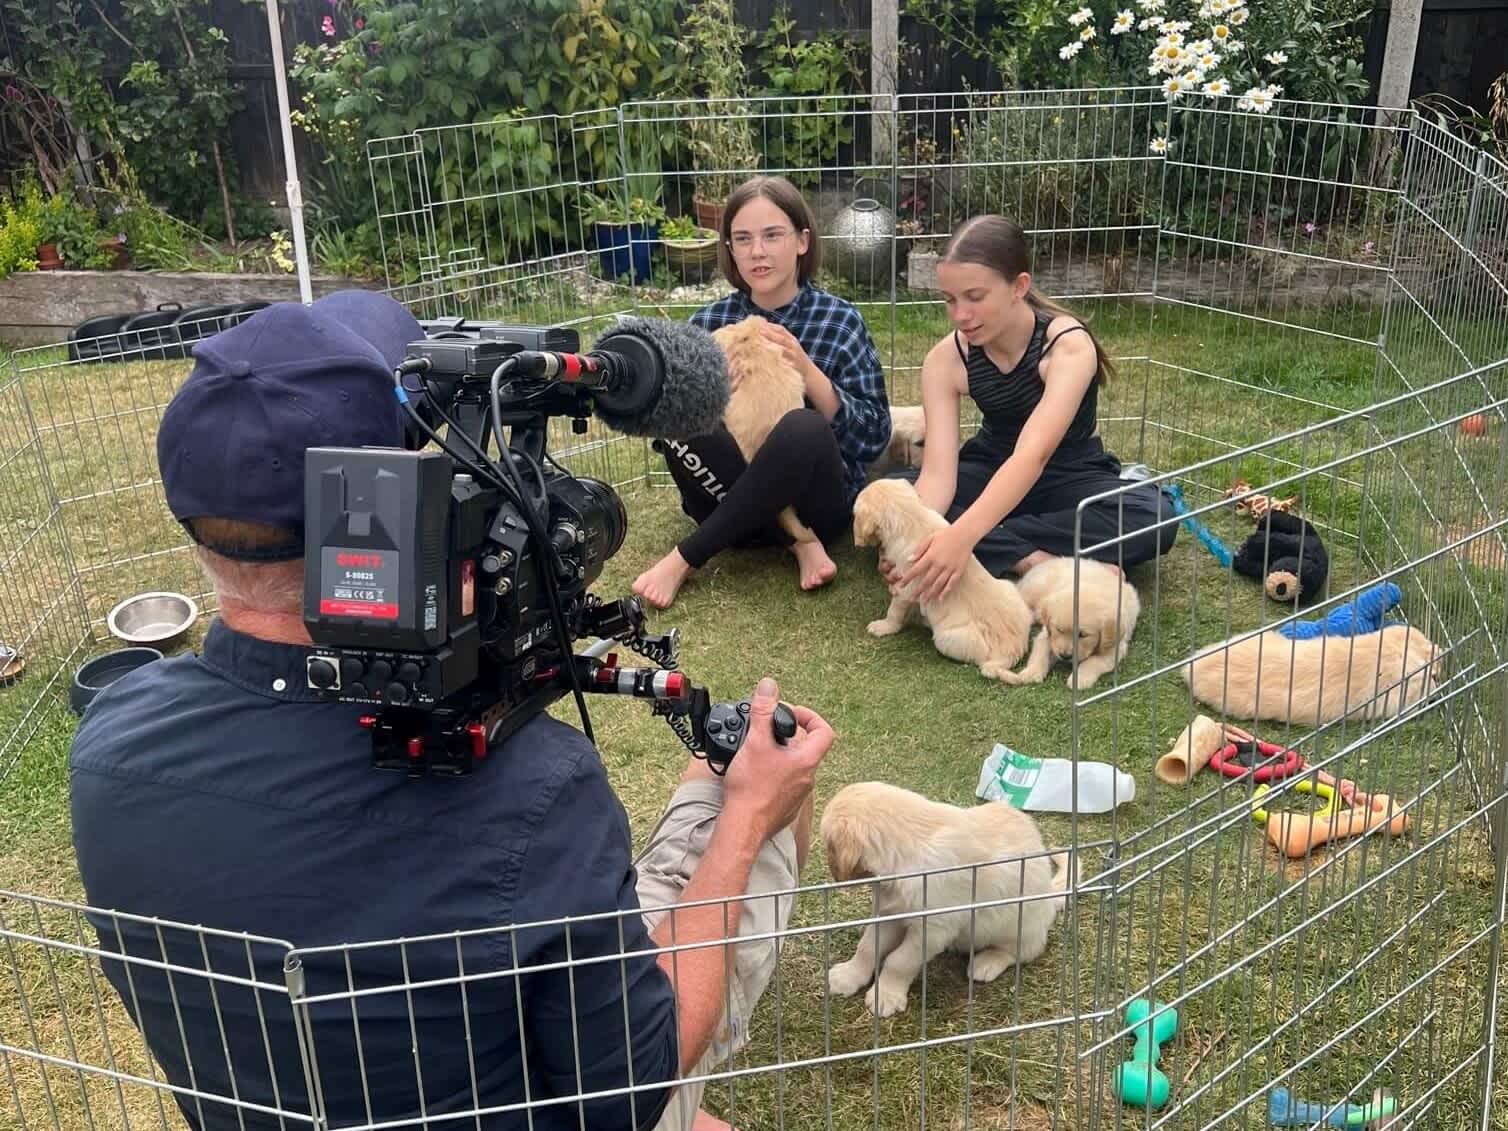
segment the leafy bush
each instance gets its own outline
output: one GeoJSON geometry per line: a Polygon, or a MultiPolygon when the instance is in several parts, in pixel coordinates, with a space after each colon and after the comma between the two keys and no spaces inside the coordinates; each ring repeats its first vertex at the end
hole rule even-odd
{"type": "MultiPolygon", "coordinates": [[[[295,122],[321,142],[328,160],[320,179],[353,205],[329,220],[346,227],[370,213],[370,203],[358,207],[361,189],[370,192],[366,169],[369,143],[425,130],[429,199],[451,201],[433,250],[447,258],[454,250],[485,248],[494,262],[520,253],[544,254],[562,237],[569,193],[564,177],[591,185],[622,174],[619,131],[563,117],[686,90],[685,52],[678,41],[677,0],[545,0],[499,5],[491,0],[433,0],[422,5],[391,0],[354,0],[320,19],[325,43],[297,48],[292,76],[304,93],[295,122]],[[444,128],[472,122],[463,135],[444,128]]],[[[379,201],[379,211],[411,210],[415,202],[397,198],[379,201]]]]}
{"type": "Polygon", "coordinates": [[[836,163],[840,149],[854,140],[854,106],[850,100],[842,97],[862,88],[863,74],[858,43],[835,32],[822,32],[811,38],[797,38],[795,21],[784,7],[773,16],[770,26],[759,39],[758,62],[771,94],[800,98],[799,104],[778,104],[786,115],[765,140],[764,155],[767,166],[791,170],[790,177],[796,184],[809,185],[817,181],[819,174],[802,170],[829,168],[836,163]]]}

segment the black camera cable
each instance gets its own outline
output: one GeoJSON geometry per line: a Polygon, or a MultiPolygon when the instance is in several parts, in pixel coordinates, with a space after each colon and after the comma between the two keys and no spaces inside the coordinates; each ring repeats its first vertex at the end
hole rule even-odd
{"type": "MultiPolygon", "coordinates": [[[[519,508],[536,543],[542,566],[540,574],[549,603],[558,644],[561,650],[561,662],[567,676],[581,717],[584,735],[595,746],[595,740],[583,691],[573,658],[573,642],[568,632],[560,604],[558,586],[558,569],[560,562],[555,548],[543,527],[548,515],[548,501],[544,493],[543,475],[534,461],[530,460],[540,482],[540,509],[526,503],[519,508]]],[[[490,393],[494,432],[503,466],[512,479],[521,498],[527,493],[515,456],[502,431],[500,382],[516,362],[510,357],[502,362],[493,373],[490,382],[490,393]]]]}

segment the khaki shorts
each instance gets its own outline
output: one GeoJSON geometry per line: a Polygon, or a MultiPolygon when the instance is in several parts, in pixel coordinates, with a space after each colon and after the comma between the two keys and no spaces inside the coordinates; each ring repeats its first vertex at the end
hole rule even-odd
{"type": "MultiPolygon", "coordinates": [[[[719,781],[695,780],[681,784],[636,862],[638,876],[636,889],[646,925],[651,933],[678,900],[705,853],[716,820],[722,810],[723,788],[719,781]]],[[[748,1042],[751,1015],[775,971],[778,939],[762,938],[736,944],[721,1022],[706,1053],[691,1075],[699,1076],[715,1070],[748,1042]]],[[[739,917],[739,937],[782,931],[789,923],[795,897],[788,894],[798,881],[795,837],[788,827],[762,846],[753,866],[739,917]]],[[[659,1122],[656,1131],[689,1131],[701,1102],[706,1081],[679,1086],[659,1122]]]]}

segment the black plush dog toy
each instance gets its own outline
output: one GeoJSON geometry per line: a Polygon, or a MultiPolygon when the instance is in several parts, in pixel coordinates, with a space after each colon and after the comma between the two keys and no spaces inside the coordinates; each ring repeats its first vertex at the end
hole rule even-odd
{"type": "Polygon", "coordinates": [[[1297,597],[1301,602],[1315,599],[1323,592],[1328,573],[1328,553],[1316,529],[1309,522],[1283,511],[1269,510],[1233,558],[1232,565],[1236,572],[1263,582],[1266,593],[1276,601],[1291,602],[1297,597]]]}

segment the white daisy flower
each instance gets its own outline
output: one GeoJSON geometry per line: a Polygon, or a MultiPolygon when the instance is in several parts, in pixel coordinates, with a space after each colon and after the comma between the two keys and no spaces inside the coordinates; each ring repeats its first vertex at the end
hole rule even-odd
{"type": "Polygon", "coordinates": [[[1072,25],[1077,26],[1084,23],[1093,17],[1093,11],[1088,7],[1081,7],[1068,17],[1068,22],[1072,25]]]}
{"type": "Polygon", "coordinates": [[[1254,111],[1258,113],[1265,113],[1271,109],[1273,104],[1273,97],[1270,91],[1264,88],[1254,87],[1248,90],[1238,102],[1238,108],[1242,110],[1254,111]]]}
{"type": "Polygon", "coordinates": [[[1135,22],[1134,14],[1128,9],[1122,9],[1116,16],[1110,32],[1115,35],[1125,34],[1131,30],[1135,22]]]}
{"type": "Polygon", "coordinates": [[[1230,28],[1227,24],[1222,23],[1215,26],[1211,32],[1211,40],[1224,46],[1232,37],[1232,32],[1230,28]]]}
{"type": "Polygon", "coordinates": [[[1162,155],[1166,154],[1173,145],[1171,141],[1164,137],[1160,136],[1152,139],[1149,145],[1149,149],[1153,154],[1162,155]]]}
{"type": "Polygon", "coordinates": [[[1192,69],[1182,74],[1182,80],[1185,87],[1189,90],[1197,89],[1199,85],[1204,79],[1204,74],[1197,69],[1192,69]]]}
{"type": "Polygon", "coordinates": [[[1197,66],[1203,70],[1207,71],[1212,69],[1218,65],[1222,57],[1219,53],[1207,52],[1197,56],[1197,66]]]}
{"type": "Polygon", "coordinates": [[[1170,101],[1175,99],[1185,92],[1186,86],[1182,78],[1174,75],[1164,80],[1162,86],[1163,92],[1170,101]]]}
{"type": "Polygon", "coordinates": [[[1186,54],[1185,49],[1175,44],[1167,43],[1158,46],[1154,56],[1166,69],[1181,65],[1182,61],[1186,54]]]}
{"type": "Polygon", "coordinates": [[[1171,33],[1174,32],[1180,33],[1188,31],[1192,27],[1192,23],[1187,20],[1181,20],[1179,21],[1169,21],[1164,24],[1164,31],[1171,33]]]}
{"type": "Polygon", "coordinates": [[[1244,8],[1238,8],[1231,12],[1228,17],[1228,22],[1233,26],[1241,26],[1246,22],[1249,16],[1248,10],[1244,8]]]}
{"type": "Polygon", "coordinates": [[[1095,38],[1097,34],[1096,28],[1092,24],[1086,26],[1081,30],[1080,35],[1081,41],[1087,42],[1095,38]]]}
{"type": "Polygon", "coordinates": [[[1211,40],[1206,38],[1196,41],[1188,46],[1190,51],[1197,55],[1203,55],[1211,52],[1215,49],[1211,40]]]}
{"type": "Polygon", "coordinates": [[[1289,61],[1286,53],[1280,50],[1276,50],[1267,53],[1263,58],[1267,62],[1274,65],[1282,65],[1289,61]]]}
{"type": "Polygon", "coordinates": [[[1143,11],[1154,12],[1162,10],[1165,5],[1165,0],[1136,0],[1137,4],[1143,11]]]}
{"type": "Polygon", "coordinates": [[[1059,55],[1061,60],[1070,60],[1082,50],[1084,42],[1076,40],[1067,44],[1060,48],[1059,55]]]}
{"type": "Polygon", "coordinates": [[[1215,97],[1227,95],[1230,90],[1229,81],[1222,79],[1215,79],[1205,83],[1202,89],[1204,94],[1208,96],[1215,97]]]}

